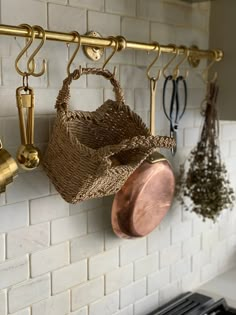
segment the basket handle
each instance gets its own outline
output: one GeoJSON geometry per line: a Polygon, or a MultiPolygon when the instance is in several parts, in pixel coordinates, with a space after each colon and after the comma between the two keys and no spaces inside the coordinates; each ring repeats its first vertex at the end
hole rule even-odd
{"type": "Polygon", "coordinates": [[[120,84],[115,77],[109,70],[100,68],[83,68],[79,67],[81,68],[75,70],[63,81],[63,85],[60,91],[59,92],[56,102],[55,108],[60,111],[60,110],[64,110],[62,111],[68,110],[69,106],[70,92],[70,87],[69,87],[72,81],[75,80],[79,79],[81,75],[88,74],[93,74],[102,76],[106,79],[110,81],[113,86],[113,90],[115,94],[115,98],[117,102],[125,103],[124,102],[124,97],[120,84]]]}
{"type": "Polygon", "coordinates": [[[138,136],[134,137],[131,139],[126,139],[119,144],[115,145],[109,145],[101,148],[97,150],[97,155],[102,156],[106,159],[119,152],[134,149],[138,149],[143,150],[144,153],[154,148],[171,148],[175,147],[176,143],[174,138],[166,136],[155,136],[149,135],[151,136],[138,136]]]}

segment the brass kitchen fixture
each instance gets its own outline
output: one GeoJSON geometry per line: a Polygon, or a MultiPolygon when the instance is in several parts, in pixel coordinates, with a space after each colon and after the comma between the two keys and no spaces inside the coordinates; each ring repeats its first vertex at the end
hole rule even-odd
{"type": "MultiPolygon", "coordinates": [[[[215,59],[219,62],[223,57],[223,51],[219,49],[211,50],[205,50],[199,49],[196,46],[188,48],[189,54],[188,59],[192,67],[196,67],[202,58],[215,59]]],[[[116,42],[111,38],[103,38],[92,36],[84,35],[80,37],[82,47],[83,46],[99,48],[116,47],[116,42]]],[[[148,51],[153,51],[156,47],[155,43],[145,43],[133,41],[129,41],[121,36],[117,36],[118,44],[118,51],[128,48],[133,49],[148,51]]],[[[23,26],[18,26],[6,25],[0,24],[0,34],[5,35],[25,37],[30,38],[31,34],[29,30],[23,26]]],[[[45,31],[45,39],[48,40],[60,41],[68,43],[78,43],[79,39],[71,33],[58,32],[46,30],[45,31]]],[[[168,53],[175,54],[176,50],[176,46],[172,45],[160,45],[160,49],[161,53],[168,53]]],[[[35,30],[35,38],[39,38],[43,39],[44,35],[39,28],[35,30]]],[[[178,54],[181,55],[186,53],[186,48],[179,46],[178,49],[178,54]]],[[[97,54],[94,58],[93,60],[99,60],[102,54],[97,54]]]]}
{"type": "Polygon", "coordinates": [[[148,67],[146,71],[146,74],[149,80],[153,80],[157,81],[160,77],[161,73],[161,69],[160,71],[159,69],[156,76],[152,76],[150,72],[151,72],[151,69],[159,58],[161,54],[161,48],[159,43],[157,42],[153,42],[155,45],[154,51],[158,50],[157,51],[157,54],[153,61],[151,63],[148,67]]]}
{"type": "Polygon", "coordinates": [[[19,66],[19,62],[20,60],[27,51],[29,47],[30,47],[33,42],[35,38],[35,33],[30,25],[26,24],[21,24],[21,28],[22,27],[26,28],[26,31],[27,29],[30,35],[30,38],[27,38],[26,44],[24,48],[22,49],[18,55],[15,60],[15,68],[18,74],[24,77],[25,76],[27,75],[28,76],[32,74],[34,70],[35,64],[34,59],[33,61],[32,68],[27,71],[26,70],[22,71],[19,66]]]}
{"type": "MultiPolygon", "coordinates": [[[[83,50],[86,56],[90,59],[96,61],[96,60],[100,60],[104,53],[104,48],[95,47],[87,46],[83,46],[83,50]]],[[[97,32],[93,31],[90,31],[85,34],[85,35],[91,37],[97,37],[102,38],[101,34],[97,32]]]]}
{"type": "Polygon", "coordinates": [[[35,73],[35,63],[34,59],[35,57],[38,53],[44,44],[46,39],[46,34],[44,30],[41,26],[35,25],[31,28],[33,28],[33,34],[35,34],[35,31],[38,30],[42,36],[41,41],[38,46],[31,55],[28,60],[27,65],[28,70],[29,70],[31,66],[30,66],[32,62],[33,68],[33,72],[30,74],[33,75],[34,77],[38,77],[41,76],[45,73],[47,69],[47,65],[45,59],[43,59],[43,62],[41,71],[37,73],[35,73]]]}
{"type": "MultiPolygon", "coordinates": [[[[108,37],[112,39],[112,44],[114,40],[115,44],[115,45],[112,52],[107,58],[104,63],[102,67],[103,70],[105,70],[105,68],[108,63],[118,50],[119,46],[119,42],[117,38],[112,36],[110,37],[108,37]]],[[[114,77],[116,75],[116,71],[117,69],[115,65],[113,71],[113,75],[114,77]]]]}
{"type": "MultiPolygon", "coordinates": [[[[195,64],[191,61],[190,56],[190,49],[183,45],[182,45],[178,47],[176,45],[172,44],[170,44],[174,49],[174,55],[163,68],[163,75],[165,78],[165,80],[168,76],[168,74],[166,72],[167,70],[170,66],[180,54],[180,50],[183,49],[184,49],[184,56],[176,65],[173,71],[173,75],[172,73],[173,79],[176,79],[180,74],[180,70],[179,68],[187,59],[192,67],[197,67],[199,63],[198,61],[198,64],[195,64]]],[[[181,76],[185,79],[187,78],[189,70],[185,70],[185,74],[181,76]]]]}
{"type": "MultiPolygon", "coordinates": [[[[182,64],[188,59],[189,55],[189,49],[185,46],[181,46],[185,51],[184,56],[175,67],[174,69],[173,76],[175,80],[180,74],[180,70],[179,68],[181,64],[182,64]]],[[[189,71],[187,70],[185,70],[185,74],[181,76],[185,79],[185,81],[188,76],[189,71]]],[[[179,50],[179,49],[180,48],[176,49],[179,50]]]]}
{"type": "Polygon", "coordinates": [[[163,66],[162,70],[163,74],[163,75],[166,79],[168,77],[168,73],[167,75],[166,72],[169,67],[175,60],[178,56],[179,54],[179,50],[178,50],[176,45],[172,44],[168,45],[173,48],[173,50],[174,56],[170,58],[170,59],[167,63],[167,64],[163,66]]]}
{"type": "Polygon", "coordinates": [[[80,48],[81,44],[81,38],[80,34],[76,31],[73,31],[72,33],[78,40],[77,46],[70,59],[69,60],[68,64],[67,65],[67,72],[68,76],[73,72],[70,69],[71,66],[80,48]]]}
{"type": "Polygon", "coordinates": [[[213,76],[210,80],[209,77],[209,71],[215,63],[215,62],[219,61],[217,59],[217,55],[215,52],[215,55],[213,59],[203,71],[202,73],[202,77],[203,81],[207,84],[215,82],[217,80],[218,76],[217,72],[214,72],[213,76]]]}
{"type": "Polygon", "coordinates": [[[6,188],[7,185],[11,183],[18,172],[18,168],[17,164],[13,158],[11,156],[8,151],[3,148],[1,140],[0,141],[0,193],[1,193],[5,192],[6,188]]]}
{"type": "Polygon", "coordinates": [[[150,105],[151,103],[150,110],[150,130],[151,134],[155,135],[155,120],[156,102],[155,104],[156,90],[157,82],[159,79],[161,75],[162,71],[160,70],[159,69],[156,75],[157,76],[152,76],[151,73],[151,69],[157,61],[159,58],[161,54],[160,44],[156,42],[155,43],[156,47],[155,48],[155,52],[157,48],[157,55],[148,67],[146,71],[146,74],[148,79],[150,83],[150,105]]]}
{"type": "Polygon", "coordinates": [[[34,146],[34,111],[35,97],[33,88],[28,86],[28,76],[23,77],[23,86],[16,88],[16,97],[19,117],[19,121],[21,138],[21,144],[18,150],[17,155],[17,160],[19,164],[23,169],[28,170],[32,170],[36,168],[40,163],[40,152],[38,148],[34,146]],[[25,120],[28,120],[26,125],[25,120]],[[24,112],[24,111],[26,111],[26,116],[24,112]],[[25,77],[26,79],[26,84],[25,81],[25,77]],[[24,117],[27,116],[27,118],[24,117]]]}
{"type": "MultiPolygon", "coordinates": [[[[170,60],[163,68],[163,74],[166,78],[166,70],[179,55],[185,55],[174,68],[174,75],[179,74],[179,66],[187,59],[192,67],[197,67],[202,58],[209,58],[211,61],[201,75],[206,83],[208,71],[216,61],[220,61],[223,57],[223,51],[218,49],[208,50],[202,50],[194,46],[188,48],[185,46],[177,46],[172,44],[166,45],[157,44],[156,42],[150,43],[145,43],[126,40],[123,36],[110,37],[106,38],[99,37],[95,32],[85,35],[81,35],[77,32],[67,33],[45,30],[39,26],[31,26],[27,24],[22,24],[19,26],[4,25],[0,24],[0,34],[5,35],[25,37],[27,40],[26,45],[16,58],[15,65],[16,70],[23,78],[23,86],[19,87],[16,92],[18,110],[19,114],[21,138],[22,144],[18,152],[18,160],[21,166],[26,169],[33,169],[38,166],[40,159],[40,155],[39,151],[34,145],[34,90],[28,86],[28,80],[31,75],[37,77],[43,75],[46,71],[46,61],[44,60],[40,71],[36,72],[35,57],[47,39],[50,40],[60,41],[68,43],[77,43],[78,45],[68,63],[67,72],[70,73],[70,67],[80,47],[84,45],[84,50],[88,52],[92,50],[95,54],[86,54],[93,60],[99,60],[102,55],[102,49],[107,48],[113,48],[113,52],[108,57],[101,68],[104,69],[107,64],[116,52],[127,48],[140,50],[144,50],[148,52],[158,50],[158,54],[146,72],[150,78],[149,70],[159,57],[160,53],[169,53],[174,55],[170,60]],[[36,38],[41,40],[41,42],[28,59],[27,64],[27,70],[23,70],[19,68],[19,61],[31,45],[36,38]],[[27,116],[25,120],[24,110],[27,116]]],[[[215,72],[213,80],[217,75],[215,72]]]]}
{"type": "MultiPolygon", "coordinates": [[[[156,84],[162,72],[165,78],[167,78],[167,70],[179,56],[183,55],[175,66],[172,72],[174,79],[180,74],[179,66],[188,59],[189,64],[194,68],[198,66],[201,59],[206,58],[210,60],[209,65],[202,71],[202,77],[205,82],[208,82],[208,72],[215,62],[221,61],[224,55],[222,50],[218,49],[206,50],[199,49],[196,46],[188,47],[181,45],[179,46],[171,44],[167,45],[162,45],[156,42],[148,43],[127,40],[122,36],[102,38],[94,31],[85,35],[81,35],[75,31],[68,33],[45,30],[40,26],[34,25],[22,24],[19,26],[6,25],[0,24],[0,35],[18,36],[26,38],[26,44],[15,60],[15,66],[17,73],[21,75],[23,79],[23,84],[16,91],[16,97],[19,116],[20,131],[21,137],[21,145],[18,150],[17,159],[21,167],[26,170],[30,170],[34,169],[39,165],[41,158],[39,149],[34,144],[34,107],[35,103],[34,90],[28,85],[29,76],[40,77],[46,72],[46,62],[44,59],[40,70],[36,71],[36,67],[35,58],[46,40],[50,40],[78,44],[68,63],[67,70],[68,75],[72,76],[70,67],[82,45],[86,55],[92,60],[97,61],[102,57],[105,48],[112,48],[113,50],[110,55],[106,58],[101,69],[95,69],[96,71],[109,72],[105,67],[116,52],[126,49],[134,49],[157,53],[157,55],[147,69],[147,73],[150,83],[150,88],[151,94],[150,99],[151,107],[150,114],[151,132],[155,134],[154,124],[155,100],[156,84]],[[152,67],[161,55],[161,53],[173,54],[167,64],[154,77],[150,73],[152,67]],[[25,70],[19,67],[20,60],[31,46],[35,39],[41,39],[40,43],[27,60],[25,70]]],[[[0,166],[3,173],[0,177],[0,188],[12,181],[12,179],[16,171],[16,167],[12,161],[11,167],[8,160],[1,162],[1,158],[3,151],[0,145],[0,166]],[[8,165],[11,170],[11,174],[5,176],[7,167],[8,165]]],[[[142,163],[157,165],[156,161],[169,164],[166,159],[157,152],[152,156],[152,160],[142,163]]],[[[169,166],[169,178],[172,183],[170,187],[174,186],[172,171],[169,166]]],[[[74,70],[75,75],[73,78],[78,79],[82,73],[81,70],[74,70]]],[[[216,72],[210,81],[214,81],[218,77],[216,72]]],[[[169,193],[168,201],[172,198],[173,191],[171,190],[169,193]]],[[[136,233],[141,235],[144,232],[140,230],[136,233]]],[[[111,75],[114,78],[116,67],[111,75]]],[[[187,77],[188,72],[186,71],[183,77],[187,77]]]]}
{"type": "Polygon", "coordinates": [[[21,144],[18,150],[17,155],[17,160],[19,164],[23,169],[28,170],[32,170],[36,168],[40,163],[40,152],[38,148],[34,144],[34,113],[35,97],[33,88],[29,87],[28,80],[30,75],[37,77],[43,75],[46,70],[46,62],[47,61],[43,60],[42,70],[37,73],[35,71],[35,57],[43,45],[46,39],[45,31],[39,26],[31,26],[27,24],[23,24],[23,28],[24,27],[30,31],[31,37],[27,42],[25,46],[19,54],[16,59],[15,64],[15,68],[18,73],[23,77],[23,85],[16,89],[16,98],[18,110],[19,118],[19,122],[21,138],[21,144]],[[35,31],[37,30],[43,34],[41,42],[28,59],[27,64],[27,70],[23,71],[20,69],[18,64],[21,58],[27,51],[33,42],[35,38],[35,31]]]}
{"type": "Polygon", "coordinates": [[[43,60],[42,70],[38,73],[35,73],[35,62],[34,58],[37,54],[44,44],[46,39],[46,34],[43,28],[37,25],[31,26],[28,24],[21,24],[21,27],[23,27],[28,30],[29,34],[30,34],[30,38],[27,38],[27,41],[25,46],[21,51],[16,58],[15,63],[15,68],[18,74],[22,76],[28,76],[32,75],[36,77],[42,76],[46,71],[46,62],[47,61],[43,60]],[[27,51],[32,44],[35,38],[36,30],[40,32],[40,34],[42,33],[42,39],[39,45],[38,46],[31,55],[28,60],[27,65],[27,70],[29,71],[22,71],[19,67],[19,62],[20,60],[27,51]]]}

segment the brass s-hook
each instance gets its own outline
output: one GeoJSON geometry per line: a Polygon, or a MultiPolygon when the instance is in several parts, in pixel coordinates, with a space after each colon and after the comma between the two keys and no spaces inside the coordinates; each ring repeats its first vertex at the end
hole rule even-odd
{"type": "MultiPolygon", "coordinates": [[[[118,50],[119,46],[119,40],[115,37],[112,36],[108,38],[112,39],[111,44],[111,46],[114,40],[115,44],[114,48],[112,52],[105,61],[102,67],[103,71],[105,68],[105,67],[108,63],[118,50]]],[[[114,68],[113,75],[115,75],[116,71],[116,65],[114,68]]]]}
{"type": "MultiPolygon", "coordinates": [[[[173,74],[173,78],[176,79],[179,75],[180,71],[179,69],[180,65],[184,63],[188,58],[190,53],[189,49],[185,46],[179,46],[178,50],[179,49],[181,48],[184,49],[184,56],[176,66],[174,69],[173,74]]],[[[183,76],[184,79],[186,80],[189,71],[187,70],[186,70],[184,75],[183,76]]]]}
{"type": "Polygon", "coordinates": [[[212,79],[209,80],[208,77],[208,73],[210,69],[215,63],[215,62],[219,61],[217,51],[213,50],[215,51],[213,51],[214,55],[213,59],[209,64],[203,71],[201,75],[203,80],[206,84],[215,82],[216,81],[218,77],[218,73],[216,71],[214,74],[212,78],[212,79]]]}
{"type": "Polygon", "coordinates": [[[166,79],[168,75],[166,73],[167,68],[169,67],[172,62],[173,64],[173,62],[177,57],[179,53],[179,51],[176,45],[172,44],[169,44],[168,46],[173,48],[174,50],[174,55],[163,68],[163,75],[166,79]]]}
{"type": "Polygon", "coordinates": [[[27,64],[27,68],[33,76],[38,77],[42,75],[46,72],[47,65],[45,59],[43,59],[43,63],[41,71],[37,73],[35,71],[35,63],[34,59],[37,54],[44,44],[46,40],[46,35],[45,31],[41,26],[35,25],[32,27],[34,34],[34,39],[35,37],[35,30],[36,30],[40,33],[38,34],[42,33],[42,39],[39,45],[38,46],[31,55],[28,60],[27,64]]]}
{"type": "Polygon", "coordinates": [[[22,76],[28,76],[32,74],[34,70],[34,62],[33,60],[32,69],[28,69],[28,73],[27,71],[21,71],[18,64],[23,55],[27,52],[28,49],[31,45],[32,44],[35,37],[35,33],[33,29],[30,25],[26,24],[22,24],[19,26],[24,27],[28,30],[30,37],[27,42],[25,46],[21,51],[16,58],[15,63],[15,68],[18,74],[19,74],[22,76]]]}
{"type": "Polygon", "coordinates": [[[153,66],[157,61],[159,58],[161,54],[161,48],[159,43],[158,42],[154,42],[155,46],[154,50],[155,52],[157,48],[157,55],[148,67],[146,71],[146,74],[149,80],[153,80],[156,81],[160,78],[161,72],[161,70],[158,70],[156,77],[154,77],[150,75],[150,71],[153,66]]]}
{"type": "Polygon", "coordinates": [[[73,31],[71,34],[75,36],[75,38],[79,39],[78,40],[78,43],[76,48],[69,61],[67,65],[67,71],[68,77],[71,73],[70,68],[80,48],[81,44],[81,38],[80,34],[76,31],[73,31]]]}

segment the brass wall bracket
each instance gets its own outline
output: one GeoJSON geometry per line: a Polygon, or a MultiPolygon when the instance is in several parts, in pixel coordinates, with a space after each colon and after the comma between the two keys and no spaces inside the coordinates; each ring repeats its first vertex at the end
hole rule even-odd
{"type": "MultiPolygon", "coordinates": [[[[189,55],[188,60],[189,63],[191,67],[195,68],[198,67],[199,64],[201,60],[198,56],[199,55],[195,54],[193,55],[189,55]]],[[[190,48],[193,50],[196,50],[196,52],[198,51],[198,47],[196,45],[192,45],[190,48]]]]}
{"type": "MultiPolygon", "coordinates": [[[[104,53],[104,48],[99,47],[95,47],[84,45],[83,48],[83,50],[86,56],[90,59],[94,61],[96,61],[100,60],[104,53]]],[[[100,38],[102,38],[101,34],[95,31],[90,31],[86,33],[85,36],[100,38]]]]}

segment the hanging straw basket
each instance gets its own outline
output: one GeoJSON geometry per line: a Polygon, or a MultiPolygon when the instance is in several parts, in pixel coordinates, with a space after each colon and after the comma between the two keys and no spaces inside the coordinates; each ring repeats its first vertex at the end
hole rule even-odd
{"type": "Polygon", "coordinates": [[[51,138],[44,157],[44,169],[59,193],[68,203],[74,203],[92,198],[105,196],[118,192],[128,178],[143,161],[158,147],[172,148],[174,144],[174,140],[168,137],[152,136],[140,117],[124,104],[124,97],[118,81],[115,79],[114,75],[107,70],[92,68],[85,68],[76,70],[65,79],[56,101],[57,116],[56,117],[51,138]],[[70,89],[70,85],[74,79],[78,79],[85,74],[92,74],[101,76],[110,81],[113,86],[116,100],[108,100],[95,111],[91,112],[76,110],[69,110],[70,89]]]}

